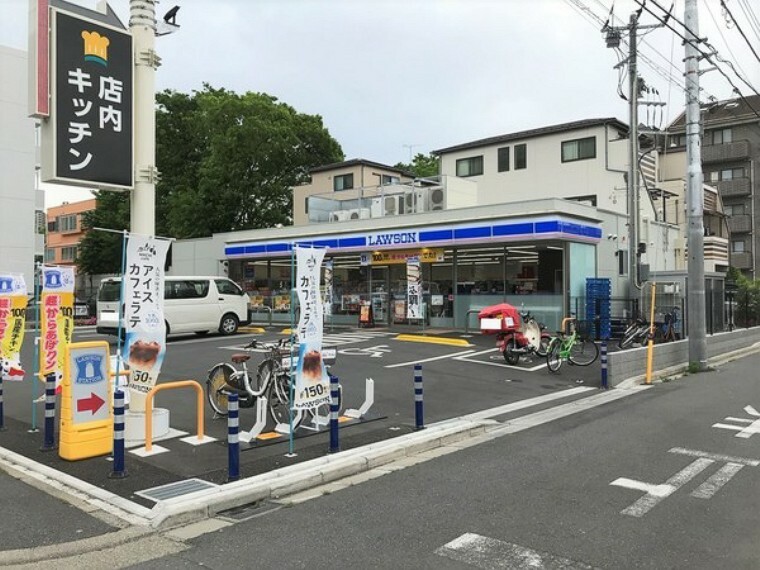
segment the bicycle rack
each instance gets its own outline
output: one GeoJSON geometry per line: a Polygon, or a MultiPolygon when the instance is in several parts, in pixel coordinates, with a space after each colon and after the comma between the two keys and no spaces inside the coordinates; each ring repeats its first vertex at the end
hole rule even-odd
{"type": "Polygon", "coordinates": [[[262,396],[257,399],[256,408],[256,420],[250,431],[239,431],[239,439],[246,443],[250,443],[250,441],[258,437],[266,426],[267,397],[262,396]]]}
{"type": "Polygon", "coordinates": [[[371,378],[367,378],[365,382],[365,401],[359,409],[349,409],[345,410],[344,415],[349,418],[356,419],[364,417],[373,404],[374,402],[374,380],[371,378]]]}

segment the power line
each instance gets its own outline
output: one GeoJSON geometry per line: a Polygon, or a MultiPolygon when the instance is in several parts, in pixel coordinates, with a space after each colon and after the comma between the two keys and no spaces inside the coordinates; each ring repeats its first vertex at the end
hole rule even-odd
{"type": "Polygon", "coordinates": [[[699,39],[696,34],[677,18],[673,16],[654,0],[651,1],[660,9],[681,25],[695,40],[689,39],[677,30],[646,6],[646,0],[635,0],[639,5],[656,19],[680,37],[687,43],[695,48],[698,53],[711,64],[728,82],[735,92],[756,115],[760,118],[760,113],[751,105],[728,75],[711,58],[714,54],[716,59],[730,66],[732,70],[743,82],[749,86],[751,90],[760,96],[753,86],[746,81],[736,70],[733,66],[732,62],[728,62],[717,54],[717,50],[703,39],[699,39]],[[706,53],[700,49],[698,43],[704,43],[713,53],[706,53]]]}
{"type": "Polygon", "coordinates": [[[738,22],[726,4],[724,0],[720,0],[722,8],[726,11],[733,21],[735,25],[737,30],[745,41],[754,55],[756,59],[760,62],[760,57],[743,31],[740,26],[738,22]]]}
{"type": "Polygon", "coordinates": [[[747,4],[747,0],[739,0],[739,4],[747,19],[749,21],[750,27],[758,38],[760,41],[760,21],[758,21],[757,17],[754,13],[751,7],[747,4]]]}
{"type": "Polygon", "coordinates": [[[717,21],[712,12],[709,4],[709,0],[703,0],[703,4],[706,8],[711,18],[723,41],[731,56],[737,63],[741,72],[747,74],[738,62],[738,59],[733,52],[720,27],[717,21]]]}

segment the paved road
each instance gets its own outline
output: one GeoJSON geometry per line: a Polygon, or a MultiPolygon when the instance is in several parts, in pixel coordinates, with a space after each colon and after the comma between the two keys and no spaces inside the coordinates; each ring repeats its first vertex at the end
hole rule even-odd
{"type": "Polygon", "coordinates": [[[211,567],[320,568],[347,566],[381,568],[612,568],[754,569],[760,567],[760,414],[760,397],[756,383],[759,355],[726,364],[720,371],[686,377],[654,387],[638,395],[433,459],[352,487],[247,520],[189,541],[190,550],[134,567],[145,568],[178,568],[199,565],[211,567]]]}

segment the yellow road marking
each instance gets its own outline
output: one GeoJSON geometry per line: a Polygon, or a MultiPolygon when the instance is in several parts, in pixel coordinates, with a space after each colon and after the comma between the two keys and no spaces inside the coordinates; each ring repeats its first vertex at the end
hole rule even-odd
{"type": "Polygon", "coordinates": [[[266,432],[258,435],[256,439],[265,440],[273,439],[281,437],[281,434],[278,433],[273,431],[274,432],[266,432]]]}
{"type": "Polygon", "coordinates": [[[265,329],[261,327],[239,327],[239,332],[250,333],[264,333],[265,329]]]}
{"type": "Polygon", "coordinates": [[[406,334],[399,334],[394,340],[413,342],[428,343],[455,346],[460,346],[467,347],[472,346],[466,339],[460,339],[444,337],[427,336],[406,334]]]}

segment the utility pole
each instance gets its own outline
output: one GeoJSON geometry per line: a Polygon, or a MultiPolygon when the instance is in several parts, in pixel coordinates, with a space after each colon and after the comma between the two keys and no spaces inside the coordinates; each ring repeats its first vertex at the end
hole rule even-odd
{"type": "Polygon", "coordinates": [[[630,15],[629,26],[629,59],[628,63],[629,81],[629,160],[628,177],[629,257],[630,298],[633,298],[635,290],[640,288],[638,280],[638,255],[639,239],[638,235],[639,205],[638,162],[638,97],[637,52],[637,38],[638,14],[634,12],[630,15]]]}
{"type": "Polygon", "coordinates": [[[135,154],[135,179],[134,188],[131,194],[131,209],[130,228],[133,233],[150,236],[155,235],[155,187],[158,176],[158,172],[155,165],[155,72],[161,62],[155,51],[156,20],[155,15],[156,0],[130,0],[130,31],[133,36],[135,57],[134,64],[134,110],[135,154]]]}
{"type": "MultiPolygon", "coordinates": [[[[632,299],[636,290],[641,288],[639,281],[639,187],[638,164],[639,152],[638,129],[639,82],[637,66],[637,34],[639,30],[656,28],[661,26],[655,25],[639,26],[638,21],[640,11],[631,14],[628,25],[615,27],[606,22],[602,30],[606,35],[607,48],[619,48],[622,32],[628,32],[629,52],[627,60],[628,65],[629,87],[628,101],[629,105],[629,150],[627,180],[627,198],[629,249],[629,272],[630,284],[629,293],[632,299]]],[[[619,63],[616,67],[623,65],[624,61],[619,63]]]]}
{"type": "Polygon", "coordinates": [[[688,342],[690,366],[702,371],[707,368],[706,326],[705,315],[704,234],[703,210],[704,205],[700,134],[701,130],[701,120],[699,100],[699,52],[696,46],[699,39],[697,0],[686,0],[684,18],[687,42],[685,48],[686,110],[685,116],[687,149],[688,261],[688,342]]]}

